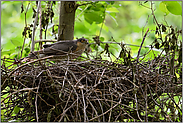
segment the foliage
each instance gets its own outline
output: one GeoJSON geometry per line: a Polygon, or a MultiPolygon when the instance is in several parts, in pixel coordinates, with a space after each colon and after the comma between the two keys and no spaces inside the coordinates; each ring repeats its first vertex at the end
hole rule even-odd
{"type": "Polygon", "coordinates": [[[175,15],[181,15],[182,17],[182,8],[180,4],[176,1],[164,1],[160,3],[159,7],[162,12],[166,13],[167,16],[169,13],[169,12],[175,15]]]}
{"type": "MultiPolygon", "coordinates": [[[[140,2],[134,1],[77,1],[78,7],[76,13],[74,32],[76,38],[84,37],[90,40],[90,46],[94,52],[90,53],[90,57],[111,61],[133,67],[131,62],[137,61],[148,66],[145,62],[150,64],[149,60],[159,61],[165,62],[166,65],[158,63],[152,67],[160,73],[158,75],[165,72],[165,68],[169,70],[167,74],[172,77],[171,80],[172,83],[182,80],[182,72],[181,68],[182,64],[182,35],[181,37],[182,29],[182,13],[181,2],[173,1],[140,2]],[[164,61],[160,60],[162,55],[167,58],[164,61]]],[[[19,59],[28,55],[30,51],[30,42],[32,34],[33,24],[35,17],[37,5],[36,1],[4,1],[1,3],[2,7],[2,17],[1,37],[2,42],[1,49],[1,58],[3,59],[8,58],[1,63],[2,67],[13,69],[12,62],[14,58],[19,59]]],[[[57,39],[59,6],[60,2],[42,1],[41,3],[43,16],[41,20],[42,27],[41,30],[38,24],[35,38],[36,40],[40,39],[40,29],[43,33],[43,39],[57,39]]],[[[177,114],[172,113],[180,110],[174,108],[179,106],[172,107],[172,100],[175,101],[180,102],[180,96],[173,96],[177,99],[170,99],[170,95],[161,93],[162,95],[158,97],[157,103],[161,103],[161,97],[167,105],[165,108],[169,116],[175,118],[173,121],[181,121],[181,111],[177,114]]],[[[17,117],[15,116],[24,109],[17,106],[12,107],[12,116],[17,117]]],[[[158,110],[157,114],[164,114],[163,110],[158,107],[153,107],[158,110]]],[[[48,114],[47,121],[49,120],[53,109],[52,108],[48,114]]],[[[162,121],[166,119],[165,115],[159,116],[162,121]]],[[[7,95],[4,95],[0,98],[6,99],[7,95]]],[[[39,49],[39,45],[37,44],[36,50],[39,49]]],[[[2,121],[6,120],[3,116],[2,121]]],[[[5,113],[4,109],[1,113],[5,113]]],[[[152,117],[149,112],[149,117],[152,117]]],[[[20,117],[18,120],[22,120],[20,117]]],[[[135,103],[131,106],[133,107],[135,103]]],[[[12,90],[6,89],[10,91],[12,90]]],[[[179,107],[181,107],[180,103],[179,107]]]]}
{"type": "MultiPolygon", "coordinates": [[[[143,32],[149,28],[152,30],[145,42],[144,45],[147,46],[154,40],[152,33],[156,28],[152,20],[151,11],[149,8],[150,6],[150,2],[142,3],[144,2],[126,1],[98,1],[92,2],[78,1],[77,4],[82,5],[78,7],[76,12],[75,33],[75,37],[85,37],[89,39],[91,43],[95,43],[92,38],[97,35],[100,36],[100,41],[102,38],[102,42],[113,40],[113,39],[118,42],[125,42],[126,44],[130,44],[139,45],[142,39],[143,32]],[[135,11],[138,10],[138,12],[135,11]]],[[[35,16],[36,4],[35,2],[30,2],[26,1],[20,2],[10,2],[2,1],[2,17],[3,15],[2,24],[2,53],[1,57],[20,58],[20,51],[22,47],[24,39],[25,38],[26,43],[25,44],[24,49],[27,49],[26,51],[24,50],[22,57],[26,56],[27,54],[28,49],[30,46],[29,42],[32,28],[33,20],[34,20],[33,16],[35,16]],[[23,38],[22,34],[27,31],[28,36],[23,38]],[[25,19],[25,13],[26,15],[26,22],[25,19]],[[27,28],[22,28],[25,26],[27,28]]],[[[178,29],[181,29],[181,17],[177,16],[178,12],[180,15],[181,8],[177,7],[179,3],[175,1],[173,2],[167,2],[154,2],[157,9],[156,14],[157,20],[158,20],[165,25],[177,26],[178,29]],[[169,14],[164,17],[162,11],[166,13],[170,11],[175,10],[175,5],[177,11],[172,13],[174,13],[177,15],[169,14]],[[166,10],[161,8],[167,8],[166,10]],[[163,19],[166,18],[166,20],[163,19]]],[[[47,18],[46,15],[42,19],[44,35],[43,37],[47,39],[54,39],[57,37],[58,27],[58,16],[57,16],[59,12],[58,8],[59,4],[58,2],[52,4],[52,8],[50,9],[50,2],[42,2],[43,14],[46,14],[51,18],[47,18]],[[51,11],[48,13],[49,8],[51,11]]],[[[119,54],[119,46],[118,48],[114,45],[110,45],[109,51],[114,53],[117,57],[119,54]]],[[[130,45],[131,53],[134,58],[138,49],[139,48],[130,45]]],[[[102,44],[98,46],[102,51],[106,45],[102,44]]],[[[39,33],[37,29],[37,33],[35,39],[39,39],[39,33]]],[[[92,49],[96,49],[94,45],[91,45],[92,49]]],[[[146,50],[146,48],[142,50],[146,50]]]]}

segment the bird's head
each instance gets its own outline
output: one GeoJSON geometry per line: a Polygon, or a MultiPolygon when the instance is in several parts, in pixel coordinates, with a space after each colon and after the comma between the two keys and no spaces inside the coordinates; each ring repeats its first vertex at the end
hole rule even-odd
{"type": "Polygon", "coordinates": [[[88,45],[89,44],[87,39],[83,38],[78,38],[80,39],[77,39],[76,43],[77,41],[77,50],[79,50],[83,52],[88,45]]]}
{"type": "Polygon", "coordinates": [[[83,38],[79,38],[78,40],[77,38],[77,42],[79,42],[86,45],[87,44],[89,44],[87,39],[83,38]]]}

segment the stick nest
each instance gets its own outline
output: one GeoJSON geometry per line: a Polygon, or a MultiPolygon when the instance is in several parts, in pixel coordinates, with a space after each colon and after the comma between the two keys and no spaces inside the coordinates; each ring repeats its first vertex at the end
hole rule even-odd
{"type": "MultiPolygon", "coordinates": [[[[3,64],[1,68],[2,96],[6,94],[6,97],[1,99],[1,109],[3,112],[2,116],[7,118],[7,121],[13,120],[22,121],[37,121],[42,122],[49,121],[56,122],[60,121],[63,122],[70,121],[75,122],[79,121],[81,122],[86,121],[104,122],[111,121],[109,122],[146,121],[174,121],[179,114],[181,119],[181,98],[176,99],[180,101],[175,101],[175,96],[182,96],[181,78],[171,74],[172,69],[167,63],[171,62],[165,57],[160,58],[152,61],[152,60],[142,63],[138,63],[137,61],[133,61],[130,65],[119,64],[102,60],[66,61],[62,61],[55,63],[43,60],[39,60],[27,63],[17,67],[6,68],[3,64]],[[167,110],[169,110],[170,114],[167,114],[167,110]]],[[[175,72],[181,75],[180,66],[174,67],[175,72]]]]}

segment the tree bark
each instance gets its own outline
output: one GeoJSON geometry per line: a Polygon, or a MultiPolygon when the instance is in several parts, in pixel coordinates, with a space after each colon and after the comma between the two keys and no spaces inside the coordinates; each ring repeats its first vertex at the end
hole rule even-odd
{"type": "Polygon", "coordinates": [[[76,2],[74,1],[61,1],[60,8],[59,24],[58,35],[58,41],[63,40],[73,40],[74,36],[74,28],[75,16],[75,12],[77,8],[76,2]]]}

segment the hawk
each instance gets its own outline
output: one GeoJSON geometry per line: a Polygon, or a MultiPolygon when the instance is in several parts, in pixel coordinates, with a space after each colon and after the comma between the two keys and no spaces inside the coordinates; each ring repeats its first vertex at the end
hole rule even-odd
{"type": "Polygon", "coordinates": [[[44,48],[38,51],[35,51],[31,53],[26,57],[21,59],[21,62],[25,61],[29,61],[34,59],[41,58],[52,55],[57,55],[59,56],[58,59],[67,59],[68,57],[69,56],[70,59],[74,59],[80,56],[81,56],[81,54],[85,51],[85,47],[86,49],[88,45],[89,44],[87,39],[83,38],[78,38],[80,39],[73,40],[69,40],[59,41],[55,43],[51,44],[44,44],[43,46],[44,48]],[[66,55],[69,54],[70,54],[70,55],[66,55]]]}

